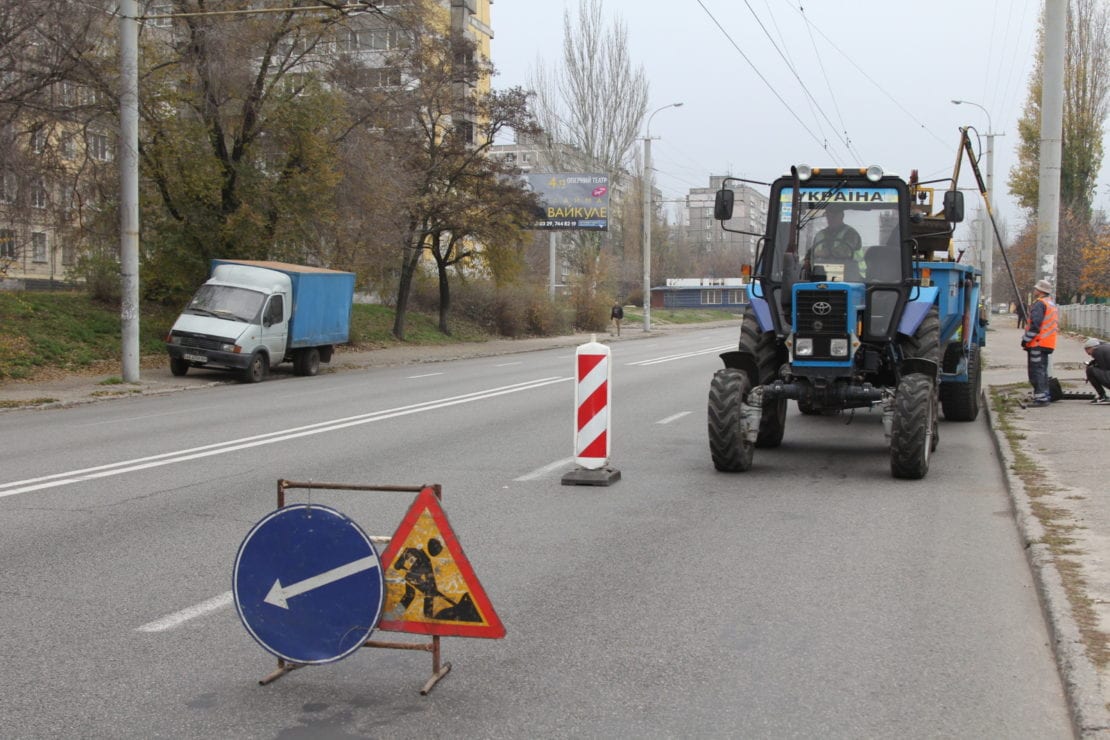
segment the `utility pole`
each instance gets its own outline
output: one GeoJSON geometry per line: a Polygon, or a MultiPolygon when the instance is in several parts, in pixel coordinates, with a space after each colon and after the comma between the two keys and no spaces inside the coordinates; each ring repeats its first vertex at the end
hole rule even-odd
{"type": "Polygon", "coordinates": [[[138,183],[138,11],[136,0],[120,0],[120,70],[121,74],[119,159],[120,165],[120,216],[121,324],[121,350],[122,378],[124,382],[139,382],[139,332],[140,320],[138,248],[139,236],[138,183]]]}
{"type": "Polygon", "coordinates": [[[1062,162],[1062,132],[1067,0],[1044,0],[1044,53],[1042,77],[1041,126],[1039,157],[1039,184],[1037,246],[1037,259],[1034,278],[1047,280],[1056,287],[1062,162]]]}
{"type": "Polygon", "coordinates": [[[650,127],[652,118],[659,112],[665,109],[675,107],[681,107],[684,103],[678,102],[660,107],[651,113],[647,119],[646,132],[644,140],[644,161],[643,196],[642,200],[643,206],[643,331],[647,332],[651,330],[650,310],[651,290],[650,277],[652,212],[651,205],[652,180],[651,173],[651,140],[650,127]]]}
{"type": "Polygon", "coordinates": [[[644,176],[642,180],[643,249],[643,331],[647,332],[651,330],[650,307],[651,294],[650,289],[651,231],[651,201],[652,179],[650,175],[651,169],[651,149],[650,126],[649,122],[648,132],[644,139],[644,176]]]}

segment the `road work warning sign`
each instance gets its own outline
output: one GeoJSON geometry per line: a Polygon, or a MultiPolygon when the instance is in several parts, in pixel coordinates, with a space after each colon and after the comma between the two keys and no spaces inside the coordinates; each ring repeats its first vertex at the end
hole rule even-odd
{"type": "Polygon", "coordinates": [[[379,629],[442,636],[502,638],[505,630],[460,546],[438,499],[431,488],[425,488],[416,497],[382,557],[384,571],[385,597],[379,629]]]}

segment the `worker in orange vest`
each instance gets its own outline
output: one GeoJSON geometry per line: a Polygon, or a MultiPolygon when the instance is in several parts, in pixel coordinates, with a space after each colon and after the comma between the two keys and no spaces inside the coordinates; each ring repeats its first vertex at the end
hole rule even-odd
{"type": "Polygon", "coordinates": [[[1027,351],[1028,376],[1033,389],[1033,407],[1047,406],[1051,401],[1049,388],[1048,367],[1048,358],[1055,348],[1058,329],[1058,309],[1051,297],[1053,286],[1045,279],[1039,279],[1034,286],[1034,300],[1030,308],[1026,329],[1020,346],[1027,351]]]}

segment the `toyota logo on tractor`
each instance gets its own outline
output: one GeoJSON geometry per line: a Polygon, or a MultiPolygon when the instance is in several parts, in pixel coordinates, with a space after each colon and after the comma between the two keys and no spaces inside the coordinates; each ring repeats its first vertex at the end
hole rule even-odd
{"type": "Polygon", "coordinates": [[[818,301],[812,305],[812,310],[815,315],[825,316],[831,312],[832,308],[831,304],[825,301],[818,301]]]}

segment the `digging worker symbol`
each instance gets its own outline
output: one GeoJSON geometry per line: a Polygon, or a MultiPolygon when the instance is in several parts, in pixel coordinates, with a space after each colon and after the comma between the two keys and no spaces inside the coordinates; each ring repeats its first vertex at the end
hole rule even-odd
{"type": "Polygon", "coordinates": [[[426,549],[412,547],[404,548],[393,566],[396,570],[405,572],[405,587],[400,603],[404,610],[408,609],[415,599],[418,593],[422,595],[422,614],[425,619],[432,619],[454,621],[481,622],[481,617],[476,611],[470,596],[467,592],[457,601],[442,593],[437,585],[434,565],[432,560],[443,552],[443,543],[435,537],[429,539],[426,549]],[[452,605],[435,612],[435,601],[437,597],[452,605]]]}

